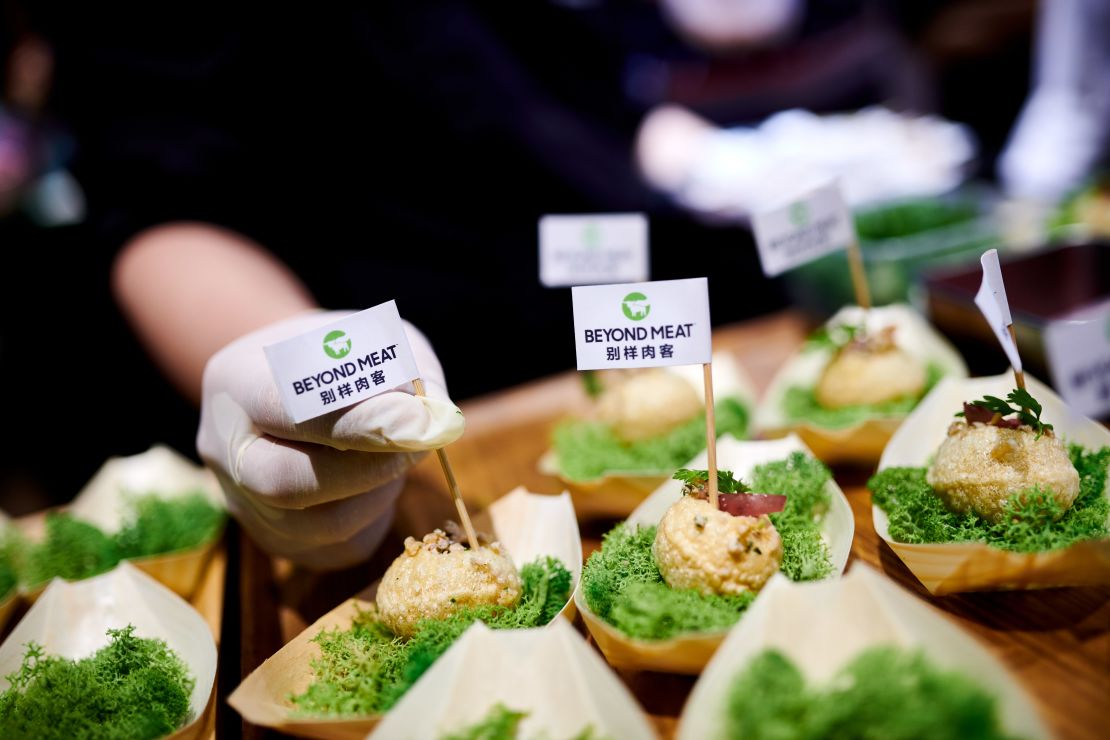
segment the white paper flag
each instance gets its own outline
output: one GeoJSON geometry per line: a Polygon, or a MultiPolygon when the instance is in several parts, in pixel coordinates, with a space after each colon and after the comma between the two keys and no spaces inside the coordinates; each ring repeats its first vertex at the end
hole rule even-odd
{"type": "Polygon", "coordinates": [[[584,370],[703,364],[711,362],[711,327],[706,277],[682,280],[662,281],[571,288],[572,295],[578,370],[584,370]]]}
{"type": "Polygon", "coordinates": [[[996,248],[984,253],[981,258],[983,277],[981,286],[975,297],[975,302],[991,327],[1016,372],[1022,370],[1021,359],[1016,345],[1008,332],[1012,321],[996,248]]]}
{"type": "Polygon", "coordinates": [[[1069,406],[1088,417],[1099,418],[1110,414],[1110,301],[1105,301],[1069,318],[1050,322],[1044,332],[1045,350],[1055,386],[1069,406]]]}
{"type": "Polygon", "coordinates": [[[541,283],[548,287],[558,287],[647,281],[649,276],[648,221],[642,214],[594,214],[590,215],[547,215],[539,220],[539,258],[541,283]]]}
{"type": "Polygon", "coordinates": [[[854,223],[837,184],[833,183],[818,188],[777,209],[752,214],[752,226],[765,276],[772,277],[837,250],[844,249],[855,239],[854,223]]]}
{"type": "Polygon", "coordinates": [[[395,302],[390,301],[264,348],[286,412],[298,423],[347,406],[392,389],[420,377],[395,302]]]}

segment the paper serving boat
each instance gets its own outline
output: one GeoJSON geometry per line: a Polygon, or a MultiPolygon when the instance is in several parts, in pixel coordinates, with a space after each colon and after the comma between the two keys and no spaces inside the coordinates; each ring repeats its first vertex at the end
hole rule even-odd
{"type": "Polygon", "coordinates": [[[808,681],[823,684],[862,651],[882,644],[923,650],[931,662],[946,670],[958,670],[997,698],[997,711],[1007,735],[1031,738],[1049,738],[1030,698],[1002,665],[980,643],[937,611],[859,561],[845,577],[816,583],[794,583],[777,573],[740,623],[730,633],[694,687],[682,713],[676,737],[680,740],[707,740],[723,737],[723,721],[730,684],[754,656],[768,649],[776,649],[796,664],[808,681]]]}
{"type": "MultiPolygon", "coordinates": [[[[779,437],[791,432],[798,434],[818,458],[829,463],[849,462],[872,463],[879,459],[885,445],[904,420],[905,415],[870,418],[853,426],[838,428],[821,427],[812,422],[788,418],[783,407],[785,395],[791,387],[815,388],[833,353],[828,349],[801,350],[782,367],[773,379],[756,411],[755,419],[756,429],[765,437],[779,437]]],[[[902,303],[864,310],[856,306],[845,306],[826,322],[826,326],[867,324],[868,329],[874,331],[890,326],[896,326],[895,343],[902,349],[923,363],[931,363],[940,367],[946,377],[967,377],[968,371],[962,358],[954,348],[912,308],[902,303]]]]}
{"type": "MultiPolygon", "coordinates": [[[[619,669],[644,670],[690,674],[699,674],[726,636],[727,630],[686,634],[666,640],[650,641],[628,637],[593,613],[580,587],[575,593],[575,603],[591,635],[610,664],[619,669]]],[[[717,446],[718,469],[732,470],[738,478],[749,479],[752,470],[758,465],[783,459],[793,452],[800,451],[813,455],[798,437],[792,434],[784,438],[767,441],[740,441],[728,436],[722,437],[717,446]]],[[[828,486],[831,497],[830,505],[822,523],[822,534],[829,548],[832,563],[837,574],[844,572],[854,534],[854,519],[848,501],[835,481],[830,479],[828,486]]],[[[671,479],[658,489],[634,511],[627,522],[648,526],[658,524],[667,510],[682,494],[682,482],[671,479]]],[[[700,469],[706,468],[706,454],[702,454],[685,467],[700,469]]]]}
{"type": "MultiPolygon", "coordinates": [[[[205,468],[198,466],[168,447],[155,444],[147,452],[125,457],[113,457],[106,461],[65,510],[75,518],[95,525],[107,534],[115,534],[123,525],[129,512],[128,499],[137,495],[154,494],[167,499],[186,493],[201,492],[216,506],[226,510],[226,504],[215,476],[205,468]]],[[[132,564],[185,598],[192,597],[220,541],[218,534],[210,540],[190,549],[127,560],[132,564]]],[[[41,516],[24,519],[23,529],[34,537],[44,522],[41,516]]],[[[31,601],[37,599],[47,584],[37,584],[23,590],[24,596],[31,601]]]]}
{"type": "MultiPolygon", "coordinates": [[[[28,642],[43,645],[46,653],[73,659],[87,657],[110,641],[105,631],[134,625],[136,636],[163,639],[188,667],[196,683],[190,699],[191,722],[170,736],[175,740],[190,740],[211,735],[214,718],[214,697],[217,651],[213,635],[203,617],[184,600],[136,568],[124,562],[109,572],[74,583],[55,579],[0,646],[0,677],[6,676],[18,670],[28,642]]],[[[0,679],[0,689],[6,689],[9,683],[5,677],[0,679]]]]}
{"type": "MultiPolygon", "coordinates": [[[[565,477],[560,469],[556,453],[554,449],[546,451],[537,465],[541,473],[557,477],[571,494],[577,514],[584,519],[597,518],[625,518],[650,494],[672,475],[673,470],[644,471],[611,471],[595,479],[577,480],[565,477]]],[[[714,353],[713,358],[714,399],[737,398],[748,410],[750,416],[748,426],[749,433],[754,429],[755,401],[756,395],[753,383],[740,365],[728,353],[714,353]]],[[[676,374],[688,381],[695,389],[703,405],[705,400],[702,367],[698,366],[673,366],[660,369],[676,374]]]]}
{"type": "MultiPolygon", "coordinates": [[[[250,674],[228,698],[228,702],[249,722],[298,736],[328,739],[347,739],[362,738],[378,724],[381,715],[339,719],[293,715],[289,696],[302,693],[312,681],[311,662],[321,654],[313,640],[323,629],[348,629],[358,611],[371,607],[375,584],[326,614],[284,646],[250,674]]],[[[492,503],[488,510],[495,537],[506,547],[517,567],[543,556],[555,556],[570,570],[573,580],[572,589],[576,589],[582,566],[582,546],[573,506],[568,493],[552,496],[530,493],[521,486],[492,503]]],[[[569,620],[573,619],[574,602],[569,599],[561,614],[569,620]]]]}
{"type": "MultiPolygon", "coordinates": [[[[874,505],[872,511],[875,530],[927,589],[937,595],[968,591],[1030,589],[1065,586],[1110,584],[1110,538],[1080,542],[1063,549],[1038,553],[1017,553],[978,543],[941,543],[911,544],[896,542],[889,535],[887,514],[874,505]]],[[[894,467],[926,467],[945,438],[947,430],[964,401],[976,400],[988,394],[1003,398],[1015,387],[1012,374],[964,379],[943,379],[920,404],[890,441],[880,460],[879,469],[894,467]]],[[[1042,418],[1053,425],[1055,433],[1065,441],[1093,449],[1110,446],[1110,430],[1098,423],[1074,413],[1058,395],[1037,379],[1026,375],[1027,389],[1042,405],[1042,418]]],[[[1105,495],[1110,496],[1109,481],[1105,495]]]]}
{"type": "Polygon", "coordinates": [[[623,683],[569,623],[559,621],[549,628],[509,631],[491,630],[479,622],[470,627],[390,711],[370,736],[371,740],[428,740],[458,732],[482,720],[493,706],[499,703],[512,710],[527,712],[517,731],[520,737],[571,738],[589,727],[598,737],[646,740],[656,737],[651,725],[623,683]]]}

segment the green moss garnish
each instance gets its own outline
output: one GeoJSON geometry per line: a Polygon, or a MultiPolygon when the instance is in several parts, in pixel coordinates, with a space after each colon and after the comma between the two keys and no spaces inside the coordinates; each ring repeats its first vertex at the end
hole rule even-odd
{"type": "Polygon", "coordinates": [[[795,386],[787,389],[782,399],[782,409],[787,419],[793,421],[807,421],[817,426],[832,429],[843,428],[859,424],[869,419],[907,415],[944,375],[944,370],[934,363],[929,363],[926,369],[926,385],[918,396],[896,399],[877,404],[848,406],[834,409],[823,406],[817,400],[814,387],[806,388],[795,386]]]}
{"type": "Polygon", "coordinates": [[[527,712],[515,711],[498,702],[487,713],[480,721],[459,731],[442,736],[440,740],[516,740],[520,723],[528,714],[527,712]]]}
{"type": "Polygon", "coordinates": [[[882,646],[861,652],[824,687],[810,687],[797,667],[779,651],[768,650],[756,655],[730,686],[724,714],[724,736],[758,740],[806,740],[822,738],[879,738],[901,740],[936,738],[975,738],[982,740],[1007,737],[1000,724],[996,699],[963,673],[937,668],[920,652],[882,646]]]}
{"type": "Polygon", "coordinates": [[[972,512],[962,514],[950,511],[926,482],[926,468],[889,468],[878,473],[868,482],[873,502],[888,515],[888,532],[895,541],[909,543],[980,542],[1002,549],[1019,552],[1040,552],[1063,548],[1083,540],[1109,537],[1110,504],[1105,495],[1110,446],[1089,452],[1077,445],[1069,445],[1069,455],[1080,476],[1080,493],[1070,509],[1065,512],[1052,495],[1035,489],[1016,494],[1007,501],[1002,519],[995,524],[972,512]]]}
{"type": "MultiPolygon", "coordinates": [[[[560,471],[570,480],[592,480],[611,472],[654,474],[667,474],[689,461],[706,447],[705,414],[701,414],[662,436],[629,444],[617,438],[609,426],[595,421],[568,421],[556,427],[552,436],[560,471]]],[[[714,405],[717,436],[729,434],[741,439],[746,435],[750,413],[737,398],[723,398],[714,405]]]]}
{"type": "MultiPolygon", "coordinates": [[[[591,554],[583,570],[582,589],[588,605],[597,616],[630,637],[647,640],[662,640],[686,633],[727,629],[738,620],[755,596],[749,592],[734,596],[704,595],[694,590],[672,589],[666,585],[656,565],[652,549],[657,527],[635,527],[623,522],[605,535],[600,549],[591,554]]],[[[799,451],[782,460],[758,466],[753,472],[753,491],[787,494],[786,509],[770,516],[783,541],[784,553],[781,571],[792,580],[811,580],[826,577],[834,570],[820,530],[820,523],[831,501],[826,485],[832,476],[823,464],[799,451]]]]}
{"type": "Polygon", "coordinates": [[[218,536],[226,518],[226,513],[207,499],[202,493],[196,492],[165,499],[152,493],[134,498],[128,521],[114,537],[106,534],[93,524],[79,520],[66,513],[47,514],[45,535],[42,541],[26,545],[26,552],[15,559],[21,582],[31,587],[41,585],[56,577],[72,580],[80,580],[111,570],[120,560],[175,552],[198,546],[218,536]]]}
{"type": "Polygon", "coordinates": [[[43,541],[29,545],[20,565],[21,581],[30,586],[42,584],[56,577],[72,580],[81,580],[110,570],[119,562],[119,553],[115,541],[95,526],[64,513],[51,513],[47,515],[43,541]]]}
{"type": "Polygon", "coordinates": [[[30,643],[19,670],[7,676],[11,686],[0,695],[0,738],[108,738],[131,739],[163,737],[182,727],[190,717],[190,696],[196,684],[187,667],[163,640],[135,637],[131,625],[123,629],[107,631],[111,642],[89,657],[75,661],[45,654],[40,646],[30,643]]]}
{"type": "Polygon", "coordinates": [[[14,591],[18,583],[18,574],[16,564],[16,554],[20,548],[22,540],[14,530],[0,531],[0,601],[6,600],[14,591]]]}
{"type": "Polygon", "coordinates": [[[314,639],[322,653],[311,665],[315,678],[303,694],[289,697],[297,716],[369,716],[388,711],[474,621],[482,621],[492,629],[511,629],[543,626],[555,618],[570,597],[571,574],[556,558],[539,558],[521,568],[522,594],[520,602],[512,609],[489,605],[464,608],[445,619],[420,621],[411,639],[405,640],[395,635],[369,611],[359,611],[348,630],[323,630],[314,639]]]}
{"type": "Polygon", "coordinates": [[[163,498],[153,494],[137,497],[133,503],[133,512],[128,522],[115,537],[121,558],[134,558],[175,552],[196,547],[212,540],[221,532],[227,514],[220,508],[212,504],[203,493],[196,492],[169,498],[163,498]]]}

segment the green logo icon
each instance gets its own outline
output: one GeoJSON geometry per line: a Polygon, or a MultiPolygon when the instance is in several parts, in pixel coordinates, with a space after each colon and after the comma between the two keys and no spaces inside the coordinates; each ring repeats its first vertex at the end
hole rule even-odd
{"type": "Polygon", "coordinates": [[[352,347],[351,341],[344,331],[338,330],[333,330],[326,335],[323,340],[323,347],[326,354],[333,359],[341,359],[348,355],[352,347]]]}
{"type": "Polygon", "coordinates": [[[810,219],[808,205],[803,200],[789,205],[788,216],[791,223],[796,227],[801,228],[807,226],[810,219]]]}
{"type": "Polygon", "coordinates": [[[600,246],[601,240],[601,231],[599,225],[595,222],[590,221],[584,226],[582,234],[582,240],[585,247],[590,250],[595,250],[600,246]]]}
{"type": "Polygon", "coordinates": [[[628,294],[623,298],[621,306],[623,312],[626,317],[634,321],[639,321],[645,318],[649,315],[651,306],[648,302],[647,296],[638,292],[633,292],[628,294]]]}

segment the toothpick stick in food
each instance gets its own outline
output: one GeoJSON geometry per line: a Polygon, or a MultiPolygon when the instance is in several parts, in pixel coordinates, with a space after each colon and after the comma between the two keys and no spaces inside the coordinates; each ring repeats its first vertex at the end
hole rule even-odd
{"type": "MultiPolygon", "coordinates": [[[[1026,388],[1024,374],[1023,370],[1017,367],[1013,368],[1016,383],[1018,388],[1023,390],[1026,388]]],[[[1012,323],[1007,326],[1007,328],[1015,349],[1018,345],[1015,329],[1012,323]]]]}
{"type": "MultiPolygon", "coordinates": [[[[445,449],[440,448],[435,451],[456,507],[463,528],[466,534],[471,550],[477,550],[479,546],[478,539],[464,502],[454,473],[447,456],[445,449]]],[[[417,396],[426,396],[426,390],[422,379],[418,378],[412,381],[417,396]]]]}
{"type": "Polygon", "coordinates": [[[853,235],[848,244],[847,253],[856,300],[858,305],[865,309],[871,309],[871,298],[858,237],[853,235]]]}
{"type": "Polygon", "coordinates": [[[718,508],[718,480],[716,456],[716,432],[712,375],[712,363],[704,363],[703,367],[704,389],[706,413],[706,431],[708,474],[707,478],[709,497],[709,501],[714,509],[718,508]]]}

